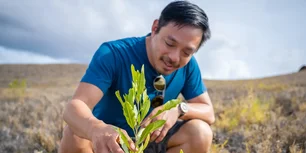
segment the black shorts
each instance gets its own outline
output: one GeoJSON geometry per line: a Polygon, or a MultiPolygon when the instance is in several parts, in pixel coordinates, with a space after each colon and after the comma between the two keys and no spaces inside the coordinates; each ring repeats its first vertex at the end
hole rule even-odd
{"type": "Polygon", "coordinates": [[[167,145],[168,141],[172,135],[174,135],[180,128],[183,124],[187,122],[188,121],[184,121],[178,120],[172,128],[170,128],[168,132],[162,141],[158,143],[154,142],[150,142],[147,147],[144,151],[144,153],[166,153],[167,145]]]}

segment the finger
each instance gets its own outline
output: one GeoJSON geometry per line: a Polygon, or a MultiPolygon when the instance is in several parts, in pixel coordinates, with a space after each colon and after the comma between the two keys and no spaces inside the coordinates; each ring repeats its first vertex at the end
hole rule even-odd
{"type": "MultiPolygon", "coordinates": [[[[149,118],[145,121],[144,121],[142,126],[143,128],[147,127],[150,123],[155,122],[155,121],[160,119],[160,117],[156,117],[152,119],[150,118],[149,118]]],[[[153,116],[153,115],[152,114],[152,116],[153,116]]]]}
{"type": "MultiPolygon", "coordinates": [[[[145,128],[147,126],[151,123],[152,123],[158,120],[162,120],[162,117],[160,116],[158,116],[150,120],[148,121],[150,122],[146,122],[143,127],[145,128]]],[[[161,129],[160,128],[160,130],[161,130],[161,129]]]]}
{"type": "Polygon", "coordinates": [[[141,122],[140,126],[144,127],[149,126],[147,125],[151,122],[151,118],[154,114],[154,111],[153,111],[141,122]]]}
{"type": "Polygon", "coordinates": [[[162,141],[168,132],[170,128],[169,126],[165,125],[161,131],[159,135],[156,139],[155,142],[158,143],[162,141]]]}
{"type": "Polygon", "coordinates": [[[141,126],[145,127],[146,125],[147,126],[151,121],[152,123],[151,118],[158,112],[159,108],[158,106],[157,108],[153,109],[149,115],[145,118],[141,124],[141,126]],[[145,124],[145,126],[143,125],[145,124]]]}
{"type": "Polygon", "coordinates": [[[134,151],[137,151],[137,147],[136,149],[135,144],[133,141],[129,136],[127,132],[124,130],[122,130],[124,134],[128,140],[128,141],[130,148],[128,148],[134,151]]]}
{"type": "Polygon", "coordinates": [[[105,147],[95,150],[94,149],[94,153],[105,153],[110,152],[107,147],[105,147]]]}
{"type": "Polygon", "coordinates": [[[161,131],[162,128],[160,128],[156,130],[151,134],[150,138],[150,142],[155,141],[156,138],[160,135],[161,131]]]}
{"type": "Polygon", "coordinates": [[[143,121],[140,125],[140,126],[144,128],[148,126],[152,121],[152,120],[148,118],[144,120],[143,121]]]}
{"type": "Polygon", "coordinates": [[[111,152],[105,147],[103,148],[102,148],[98,150],[94,150],[94,153],[104,153],[111,152]]]}
{"type": "Polygon", "coordinates": [[[103,145],[103,146],[99,143],[94,143],[93,147],[93,151],[96,153],[102,153],[109,152],[108,147],[103,145]]]}
{"type": "Polygon", "coordinates": [[[115,142],[117,141],[109,141],[107,149],[108,147],[109,150],[105,152],[109,152],[109,151],[113,153],[124,153],[124,152],[121,148],[118,143],[115,142]]]}

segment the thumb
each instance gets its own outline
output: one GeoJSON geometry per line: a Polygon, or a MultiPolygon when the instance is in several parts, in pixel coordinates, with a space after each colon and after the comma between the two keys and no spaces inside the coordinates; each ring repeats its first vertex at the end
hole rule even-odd
{"type": "Polygon", "coordinates": [[[123,132],[128,141],[130,148],[128,148],[134,151],[137,151],[138,149],[136,147],[134,142],[125,130],[123,130],[123,132]]]}

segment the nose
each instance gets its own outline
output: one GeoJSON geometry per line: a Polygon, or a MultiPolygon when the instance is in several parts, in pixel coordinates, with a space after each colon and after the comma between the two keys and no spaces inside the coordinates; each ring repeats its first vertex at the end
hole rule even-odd
{"type": "Polygon", "coordinates": [[[179,50],[172,50],[168,55],[170,59],[171,64],[177,64],[179,62],[180,58],[180,54],[179,50]]]}

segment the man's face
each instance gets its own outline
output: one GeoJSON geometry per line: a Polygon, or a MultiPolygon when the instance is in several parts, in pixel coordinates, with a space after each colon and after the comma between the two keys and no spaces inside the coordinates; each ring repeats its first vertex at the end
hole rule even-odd
{"type": "Polygon", "coordinates": [[[156,32],[158,21],[156,20],[152,27],[152,35],[151,33],[152,39],[151,44],[152,54],[151,52],[152,57],[151,58],[154,66],[158,72],[162,74],[167,75],[180,68],[186,65],[189,61],[198,48],[199,45],[202,38],[202,30],[200,29],[188,26],[182,26],[184,27],[177,26],[173,23],[169,23],[169,24],[161,28],[157,34],[156,32]]]}

